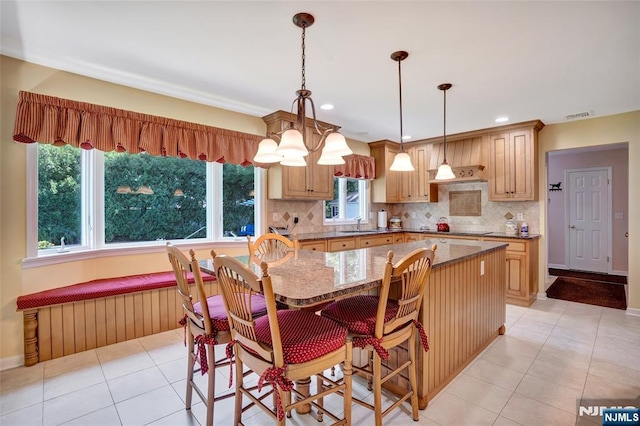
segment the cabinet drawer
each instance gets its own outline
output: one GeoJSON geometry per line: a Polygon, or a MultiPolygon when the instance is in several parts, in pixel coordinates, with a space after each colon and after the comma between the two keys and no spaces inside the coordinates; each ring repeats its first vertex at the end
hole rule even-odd
{"type": "Polygon", "coordinates": [[[299,248],[301,249],[308,250],[321,251],[325,251],[326,249],[326,244],[324,240],[320,241],[317,241],[299,242],[299,248]]]}
{"type": "Polygon", "coordinates": [[[486,239],[486,241],[491,241],[503,243],[508,243],[507,251],[512,252],[516,252],[525,253],[527,250],[527,241],[516,241],[509,239],[486,239]]]}
{"type": "Polygon", "coordinates": [[[359,247],[362,248],[371,247],[389,244],[394,244],[394,235],[380,235],[382,236],[377,236],[359,237],[359,247]]]}
{"type": "Polygon", "coordinates": [[[331,252],[355,249],[357,246],[355,238],[351,239],[334,239],[328,240],[328,251],[331,252]]]}

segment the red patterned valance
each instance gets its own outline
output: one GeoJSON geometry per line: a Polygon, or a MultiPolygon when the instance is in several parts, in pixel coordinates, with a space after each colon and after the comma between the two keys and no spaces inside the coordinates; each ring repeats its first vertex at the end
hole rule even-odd
{"type": "Polygon", "coordinates": [[[375,179],[375,161],[373,157],[354,154],[343,157],[345,161],[345,164],[334,166],[334,176],[339,177],[345,177],[369,180],[375,179]]]}
{"type": "MultiPolygon", "coordinates": [[[[153,155],[184,157],[206,161],[247,165],[251,164],[262,136],[255,135],[172,119],[33,93],[20,91],[20,99],[17,108],[14,129],[14,141],[31,144],[35,142],[59,145],[67,144],[85,149],[138,153],[143,151],[153,155]]],[[[263,167],[268,165],[254,164],[263,167]]]]}

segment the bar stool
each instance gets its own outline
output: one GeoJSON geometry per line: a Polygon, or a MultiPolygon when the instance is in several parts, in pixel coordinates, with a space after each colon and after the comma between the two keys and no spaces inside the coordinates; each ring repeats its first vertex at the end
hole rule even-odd
{"type": "MultiPolygon", "coordinates": [[[[227,344],[231,339],[230,329],[221,295],[206,296],[204,284],[200,267],[193,250],[189,251],[190,259],[181,251],[169,242],[166,246],[168,257],[173,269],[176,280],[178,293],[181,298],[185,316],[180,322],[185,328],[185,342],[188,346],[187,386],[185,401],[185,408],[190,411],[193,391],[199,396],[207,408],[206,426],[213,426],[214,410],[214,402],[234,396],[232,391],[215,398],[215,370],[226,365],[230,365],[231,361],[225,357],[216,360],[214,346],[227,344]],[[196,372],[208,375],[206,392],[198,386],[193,377],[196,372]],[[192,287],[189,283],[190,277],[194,282],[198,301],[193,304],[192,287]],[[200,302],[206,299],[206,303],[200,302]]],[[[259,296],[255,298],[252,308],[256,317],[266,315],[266,306],[264,298],[259,296]]]]}
{"type": "Polygon", "coordinates": [[[392,251],[388,252],[384,275],[379,296],[355,296],[333,302],[321,311],[322,316],[333,320],[347,327],[352,337],[354,347],[364,348],[368,353],[368,365],[363,367],[353,366],[353,370],[360,373],[369,379],[369,384],[373,384],[374,404],[369,404],[354,397],[353,401],[373,410],[375,414],[375,425],[380,426],[384,417],[409,398],[411,403],[413,421],[419,420],[418,408],[416,354],[416,332],[420,334],[422,346],[426,352],[429,348],[427,336],[418,320],[418,316],[424,293],[437,247],[433,245],[430,249],[420,248],[406,255],[394,265],[392,251]],[[382,384],[408,368],[410,389],[402,395],[390,406],[383,410],[382,403],[382,384]],[[398,346],[407,341],[409,360],[394,368],[386,367],[389,371],[383,376],[382,361],[389,358],[389,350],[398,346]],[[399,295],[396,300],[389,299],[391,283],[397,281],[399,295]]]}
{"type": "Polygon", "coordinates": [[[322,421],[325,413],[340,425],[351,425],[351,364],[352,348],[347,329],[335,322],[305,310],[277,310],[271,280],[266,262],[260,263],[261,277],[256,276],[253,271],[233,257],[217,255],[213,251],[214,268],[222,293],[231,329],[232,339],[228,346],[235,356],[236,391],[234,424],[241,424],[243,412],[256,404],[281,425],[285,424],[285,414],[300,406],[310,404],[317,409],[318,421],[322,421]],[[343,417],[341,418],[323,406],[323,397],[333,393],[343,394],[343,417]],[[294,388],[293,382],[316,375],[318,393],[305,396],[294,388]],[[254,298],[260,293],[264,294],[268,315],[256,319],[250,311],[254,298]],[[257,386],[246,386],[242,378],[243,366],[247,366],[260,376],[257,386]],[[330,379],[322,372],[337,364],[342,364],[344,376],[340,381],[330,379]],[[272,394],[274,398],[274,408],[269,407],[263,401],[272,394]],[[243,395],[252,401],[246,407],[242,407],[243,395]],[[268,385],[273,388],[261,395],[262,387],[268,385]],[[296,401],[292,402],[291,393],[296,394],[296,401]]]}

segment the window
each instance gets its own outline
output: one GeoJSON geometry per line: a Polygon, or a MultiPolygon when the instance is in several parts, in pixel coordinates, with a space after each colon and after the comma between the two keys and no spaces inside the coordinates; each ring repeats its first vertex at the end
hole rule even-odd
{"type": "Polygon", "coordinates": [[[345,178],[334,178],[334,199],[330,201],[325,201],[324,208],[325,213],[324,218],[324,224],[355,223],[358,217],[362,218],[363,223],[368,222],[368,181],[359,179],[345,178]]]}
{"type": "Polygon", "coordinates": [[[212,163],[181,158],[152,156],[145,153],[135,154],[78,149],[68,145],[61,147],[44,144],[35,144],[36,148],[29,152],[30,159],[28,169],[39,177],[31,190],[36,196],[29,197],[29,210],[37,221],[31,229],[37,228],[37,235],[28,236],[28,257],[51,255],[66,251],[93,250],[111,247],[135,247],[163,244],[167,240],[219,241],[243,235],[254,235],[257,204],[254,197],[261,191],[259,183],[264,174],[252,166],[212,163]]]}

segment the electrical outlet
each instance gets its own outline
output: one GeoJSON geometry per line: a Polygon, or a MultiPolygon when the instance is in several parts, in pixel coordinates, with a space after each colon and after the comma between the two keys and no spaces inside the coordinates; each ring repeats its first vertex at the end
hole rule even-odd
{"type": "Polygon", "coordinates": [[[519,212],[521,213],[517,213],[517,220],[521,221],[524,220],[523,213],[519,212]]]}
{"type": "Polygon", "coordinates": [[[484,265],[484,261],[483,259],[480,263],[480,274],[481,276],[484,275],[485,271],[484,265]]]}
{"type": "Polygon", "coordinates": [[[412,219],[415,219],[416,218],[416,214],[415,212],[411,212],[410,215],[412,219]]]}
{"type": "Polygon", "coordinates": [[[293,223],[296,224],[299,222],[299,218],[296,212],[295,214],[294,212],[293,217],[293,223]]]}
{"type": "Polygon", "coordinates": [[[277,213],[273,213],[273,222],[277,222],[278,220],[278,215],[277,213]]]}

